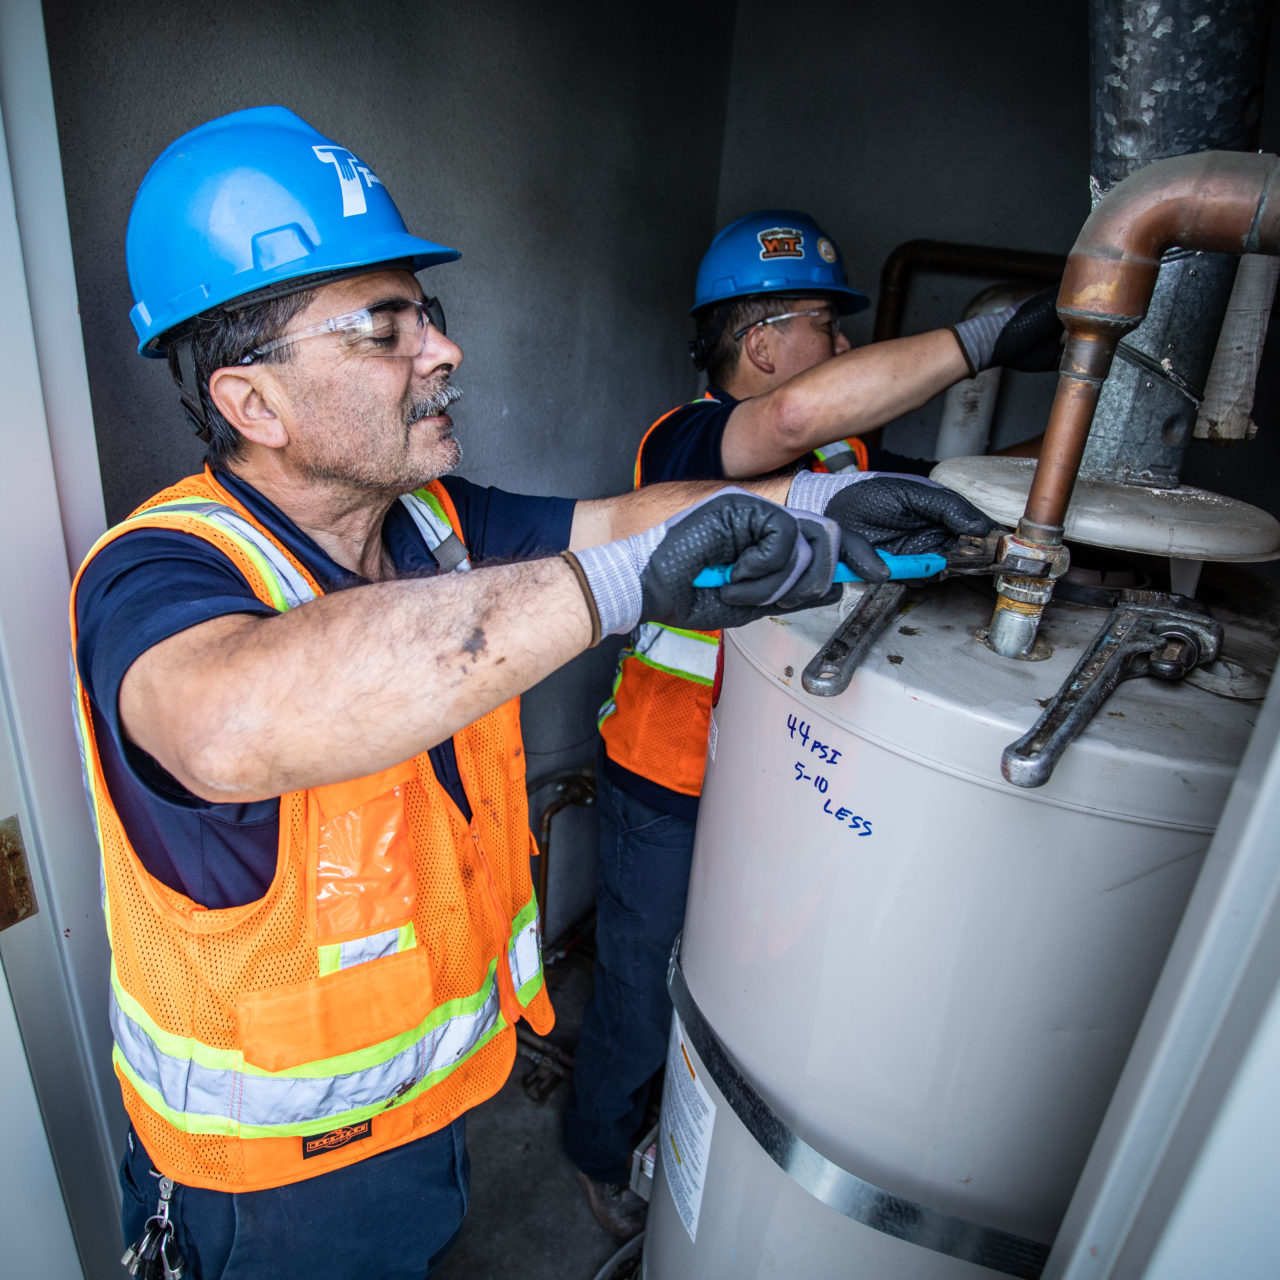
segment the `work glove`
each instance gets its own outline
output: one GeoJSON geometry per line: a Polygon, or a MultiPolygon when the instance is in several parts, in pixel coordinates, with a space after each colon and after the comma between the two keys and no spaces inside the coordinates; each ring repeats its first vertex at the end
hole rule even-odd
{"type": "Polygon", "coordinates": [[[889,572],[873,551],[867,559],[860,554],[863,546],[905,556],[946,550],[961,534],[985,536],[996,524],[958,493],[923,478],[888,473],[828,474],[798,472],[786,498],[788,509],[820,512],[838,523],[843,533],[842,556],[865,581],[885,582],[889,572]]]}
{"type": "Polygon", "coordinates": [[[841,544],[839,526],[819,513],[795,513],[743,489],[725,488],[640,534],[575,553],[599,617],[600,634],[626,634],[643,619],[688,629],[713,630],[743,625],[760,617],[828,603],[838,597],[833,581],[841,544]],[[693,580],[703,569],[713,566],[730,566],[730,581],[721,587],[694,587],[693,580]]]}
{"type": "Polygon", "coordinates": [[[1053,286],[1016,305],[961,321],[949,327],[958,341],[972,376],[988,368],[1005,367],[1028,372],[1041,372],[1057,369],[1060,364],[1064,329],[1056,314],[1057,286],[1053,286]]]}

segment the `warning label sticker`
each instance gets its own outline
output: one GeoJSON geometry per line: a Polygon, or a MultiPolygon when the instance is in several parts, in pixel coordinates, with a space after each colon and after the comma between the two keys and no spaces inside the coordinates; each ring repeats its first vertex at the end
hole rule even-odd
{"type": "Polygon", "coordinates": [[[691,1241],[695,1240],[715,1116],[715,1105],[695,1070],[678,1016],[673,1018],[660,1123],[660,1143],[666,1180],[675,1205],[691,1241]]]}

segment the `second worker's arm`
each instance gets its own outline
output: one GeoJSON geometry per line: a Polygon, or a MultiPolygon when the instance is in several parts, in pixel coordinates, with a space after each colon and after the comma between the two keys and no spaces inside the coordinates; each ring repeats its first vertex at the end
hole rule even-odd
{"type": "MultiPolygon", "coordinates": [[[[869,432],[920,406],[961,379],[995,366],[1044,371],[1056,367],[1062,330],[1054,308],[1055,288],[997,312],[978,316],[949,327],[854,348],[798,374],[768,392],[744,400],[734,408],[726,426],[720,453],[726,477],[739,478],[770,472],[831,441],[869,432]]],[[[762,325],[744,335],[742,361],[768,363],[777,335],[762,325]]]]}

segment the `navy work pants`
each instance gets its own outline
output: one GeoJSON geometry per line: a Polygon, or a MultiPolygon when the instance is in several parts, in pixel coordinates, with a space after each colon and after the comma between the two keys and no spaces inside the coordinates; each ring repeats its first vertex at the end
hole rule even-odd
{"type": "MultiPolygon", "coordinates": [[[[459,1233],[468,1204],[470,1172],[462,1117],[443,1130],[345,1167],[281,1187],[244,1194],[177,1186],[171,1201],[170,1220],[176,1224],[175,1240],[187,1262],[186,1280],[408,1280],[423,1280],[446,1254],[459,1233]]],[[[131,1130],[120,1173],[123,1196],[122,1225],[126,1245],[134,1243],[158,1207],[158,1177],[137,1135],[131,1130]]]]}
{"type": "Polygon", "coordinates": [[[597,801],[600,831],[594,987],[585,1011],[575,1056],[573,1090],[564,1116],[564,1146],[571,1160],[589,1177],[612,1184],[628,1180],[627,1160],[643,1123],[653,1077],[663,1066],[673,1012],[665,980],[672,944],[683,923],[696,823],[658,811],[618,788],[597,771],[597,801]]]}

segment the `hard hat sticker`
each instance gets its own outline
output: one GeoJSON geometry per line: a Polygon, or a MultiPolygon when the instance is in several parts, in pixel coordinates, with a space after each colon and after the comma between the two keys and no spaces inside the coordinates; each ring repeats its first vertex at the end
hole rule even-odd
{"type": "Polygon", "coordinates": [[[339,179],[343,205],[343,218],[367,213],[365,186],[382,185],[379,178],[348,149],[334,145],[315,145],[311,148],[319,160],[334,166],[339,179]]]}
{"type": "Polygon", "coordinates": [[[829,264],[834,263],[837,257],[837,252],[833,243],[825,237],[820,237],[817,243],[817,252],[822,259],[829,264]]]}
{"type": "Polygon", "coordinates": [[[797,228],[774,227],[757,232],[757,238],[761,246],[760,259],[764,261],[781,258],[804,258],[803,233],[797,228]]]}

